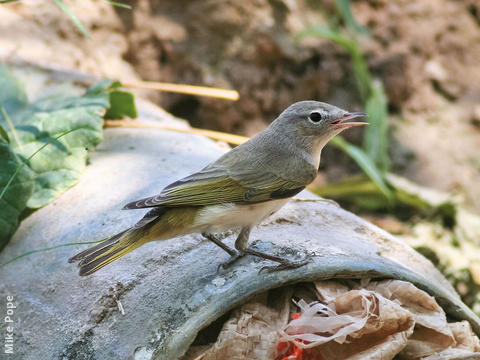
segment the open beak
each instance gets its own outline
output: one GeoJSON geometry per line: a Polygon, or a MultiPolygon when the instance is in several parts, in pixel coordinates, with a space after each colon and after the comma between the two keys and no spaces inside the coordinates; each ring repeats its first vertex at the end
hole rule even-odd
{"type": "Polygon", "coordinates": [[[356,126],[361,126],[368,125],[368,123],[364,122],[349,122],[349,120],[352,120],[361,117],[365,117],[367,113],[361,112],[355,112],[351,113],[346,113],[343,117],[336,119],[330,123],[336,128],[339,129],[344,129],[356,126]]]}

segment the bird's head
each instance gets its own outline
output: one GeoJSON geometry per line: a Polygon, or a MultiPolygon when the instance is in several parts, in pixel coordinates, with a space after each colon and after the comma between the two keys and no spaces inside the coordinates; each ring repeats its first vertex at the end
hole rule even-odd
{"type": "Polygon", "coordinates": [[[362,112],[350,112],[326,103],[314,101],[301,101],[291,105],[279,115],[279,117],[270,125],[274,128],[281,129],[283,134],[289,133],[298,138],[310,139],[324,145],[332,138],[344,130],[351,127],[367,125],[367,122],[356,122],[350,121],[363,116],[367,115],[362,112]]]}

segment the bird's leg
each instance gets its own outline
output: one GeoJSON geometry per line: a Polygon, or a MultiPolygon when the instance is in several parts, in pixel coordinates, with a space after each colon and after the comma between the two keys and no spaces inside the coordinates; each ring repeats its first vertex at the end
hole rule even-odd
{"type": "Polygon", "coordinates": [[[204,232],[203,234],[202,232],[202,236],[211,241],[228,253],[229,255],[233,257],[234,256],[237,254],[237,251],[229,247],[220,240],[216,235],[209,233],[204,232]]]}
{"type": "Polygon", "coordinates": [[[222,267],[225,269],[231,265],[237,260],[242,257],[246,254],[241,248],[246,246],[250,232],[250,228],[242,228],[235,242],[235,247],[238,251],[232,249],[227,247],[231,251],[225,250],[226,245],[222,243],[222,246],[216,242],[215,243],[220,246],[231,255],[230,259],[225,262],[221,263],[218,268],[222,267]]]}
{"type": "MultiPolygon", "coordinates": [[[[267,254],[247,247],[247,245],[251,229],[252,228],[243,228],[240,233],[235,243],[235,247],[242,256],[248,254],[259,257],[279,263],[279,265],[275,266],[267,266],[263,267],[260,271],[264,270],[273,271],[285,269],[290,268],[297,268],[303,266],[309,262],[308,258],[298,261],[293,261],[280,257],[273,255],[267,254]]],[[[237,256],[234,260],[233,257],[229,260],[229,264],[237,259],[240,256],[237,256]]]]}

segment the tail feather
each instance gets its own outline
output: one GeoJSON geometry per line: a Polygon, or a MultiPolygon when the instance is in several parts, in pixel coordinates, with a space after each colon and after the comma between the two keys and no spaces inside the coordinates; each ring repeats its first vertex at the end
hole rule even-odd
{"type": "Polygon", "coordinates": [[[119,239],[128,229],[127,229],[109,238],[104,239],[103,241],[96,245],[88,248],[85,250],[75,255],[68,260],[69,263],[73,263],[84,259],[88,256],[100,251],[106,247],[115,244],[119,239]]]}
{"type": "Polygon", "coordinates": [[[112,237],[107,239],[101,243],[94,246],[83,251],[69,259],[69,263],[79,261],[78,267],[80,267],[79,274],[81,276],[89,275],[95,272],[101,268],[114,261],[129,252],[137,248],[146,242],[141,240],[145,230],[144,228],[130,228],[112,237]]]}
{"type": "Polygon", "coordinates": [[[89,275],[131,251],[139,247],[148,241],[144,236],[145,234],[156,222],[160,218],[166,213],[166,209],[162,207],[158,207],[151,210],[139,221],[132,227],[104,240],[104,241],[79,253],[68,260],[70,263],[79,261],[78,267],[80,267],[79,274],[81,276],[89,275]]]}

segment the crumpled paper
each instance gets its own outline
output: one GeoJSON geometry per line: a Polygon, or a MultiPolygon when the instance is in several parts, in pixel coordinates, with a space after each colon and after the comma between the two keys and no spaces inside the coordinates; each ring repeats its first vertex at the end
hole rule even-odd
{"type": "Polygon", "coordinates": [[[191,357],[188,353],[183,359],[208,360],[219,360],[272,359],[276,356],[278,340],[278,329],[282,328],[288,321],[290,308],[291,291],[287,291],[277,295],[269,297],[266,293],[258,296],[253,300],[234,311],[231,317],[224,325],[216,341],[209,349],[198,356],[196,349],[192,349],[188,352],[197,355],[191,357]]]}
{"type": "Polygon", "coordinates": [[[185,356],[185,360],[255,359],[290,360],[353,360],[426,359],[431,360],[480,359],[480,342],[467,321],[448,323],[443,310],[432,297],[409,282],[397,280],[371,281],[357,282],[324,281],[279,289],[261,296],[237,309],[223,327],[215,343],[193,356],[185,356]],[[295,354],[290,351],[296,349],[295,354]]]}

